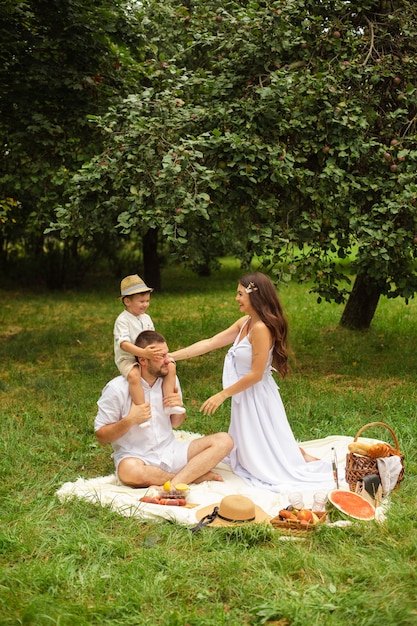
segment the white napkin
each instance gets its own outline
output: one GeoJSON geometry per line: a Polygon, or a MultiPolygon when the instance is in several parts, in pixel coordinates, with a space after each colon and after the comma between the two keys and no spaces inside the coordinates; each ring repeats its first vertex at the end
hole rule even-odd
{"type": "Polygon", "coordinates": [[[387,495],[393,490],[397,483],[398,477],[402,469],[402,464],[399,456],[393,456],[389,457],[382,457],[376,459],[382,487],[383,496],[387,495]]]}

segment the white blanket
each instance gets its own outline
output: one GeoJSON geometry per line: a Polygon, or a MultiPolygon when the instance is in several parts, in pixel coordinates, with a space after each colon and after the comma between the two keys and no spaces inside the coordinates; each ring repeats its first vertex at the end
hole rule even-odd
{"type": "MultiPolygon", "coordinates": [[[[220,463],[215,470],[222,475],[224,482],[210,481],[191,485],[187,503],[197,505],[191,508],[160,505],[140,502],[140,498],[146,494],[147,489],[136,489],[120,484],[114,474],[108,476],[90,479],[79,478],[74,482],[66,482],[57,492],[58,498],[62,501],[77,497],[109,508],[124,516],[135,516],[142,519],[153,520],[169,520],[186,525],[196,524],[196,511],[201,507],[218,503],[225,495],[240,494],[249,497],[266,512],[272,516],[276,516],[281,508],[288,506],[288,496],[281,494],[250,486],[241,478],[233,473],[228,465],[220,463]]],[[[345,464],[348,445],[353,441],[353,437],[335,435],[320,439],[303,442],[299,445],[307,452],[324,460],[331,461],[333,447],[336,453],[338,463],[339,487],[343,489],[350,489],[345,481],[345,464]]],[[[199,438],[199,434],[176,431],[177,439],[199,438]]],[[[303,493],[305,507],[311,507],[313,501],[314,491],[303,493]]],[[[377,440],[365,438],[360,439],[367,443],[373,443],[377,440]]]]}

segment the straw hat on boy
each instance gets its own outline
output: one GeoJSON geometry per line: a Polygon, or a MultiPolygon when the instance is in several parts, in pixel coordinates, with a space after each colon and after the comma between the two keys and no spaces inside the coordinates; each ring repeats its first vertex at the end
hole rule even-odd
{"type": "Polygon", "coordinates": [[[154,290],[147,286],[143,280],[139,275],[135,274],[136,275],[130,275],[126,277],[121,281],[120,288],[121,293],[120,298],[122,298],[136,294],[148,292],[152,292],[154,290]]]}

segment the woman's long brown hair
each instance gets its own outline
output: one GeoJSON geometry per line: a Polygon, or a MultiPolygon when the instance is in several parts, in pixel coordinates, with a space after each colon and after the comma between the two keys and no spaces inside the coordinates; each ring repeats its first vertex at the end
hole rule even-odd
{"type": "Polygon", "coordinates": [[[289,372],[288,358],[289,354],[288,331],[288,325],[283,312],[282,306],[276,292],[276,289],[271,280],[264,274],[259,272],[255,272],[244,275],[238,281],[245,289],[249,289],[249,296],[251,305],[270,331],[273,338],[273,354],[272,365],[278,372],[283,379],[289,372]]]}

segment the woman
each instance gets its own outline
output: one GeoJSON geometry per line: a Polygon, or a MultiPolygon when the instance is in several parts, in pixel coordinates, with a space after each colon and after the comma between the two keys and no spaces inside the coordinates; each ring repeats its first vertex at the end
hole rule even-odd
{"type": "Polygon", "coordinates": [[[305,454],[299,447],[291,430],[279,392],[272,375],[273,368],[284,378],[288,372],[288,346],[287,339],[288,327],[274,285],[266,275],[256,272],[242,277],[239,281],[236,298],[241,312],[246,314],[225,330],[208,339],[202,340],[170,354],[176,360],[189,359],[233,343],[225,358],[223,374],[223,390],[207,399],[199,409],[206,415],[212,415],[227,398],[232,397],[231,419],[229,433],[234,441],[234,447],[228,460],[233,471],[252,485],[276,491],[289,491],[293,489],[334,489],[331,465],[305,454]]]}

